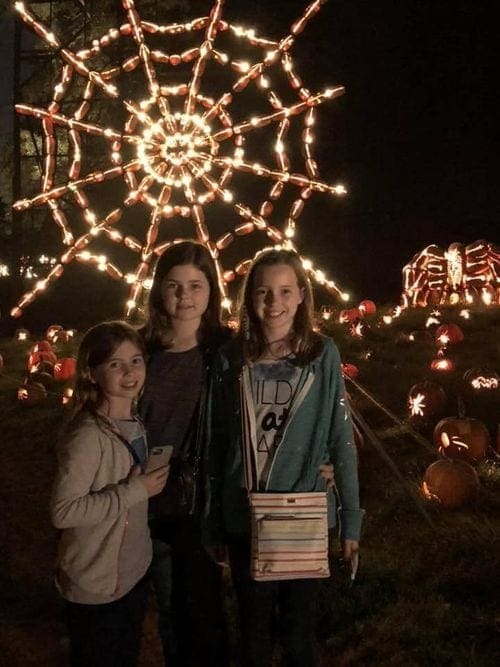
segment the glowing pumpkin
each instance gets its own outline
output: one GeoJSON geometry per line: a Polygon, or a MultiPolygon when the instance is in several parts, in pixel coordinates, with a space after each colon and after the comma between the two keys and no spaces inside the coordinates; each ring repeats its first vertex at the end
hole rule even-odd
{"type": "Polygon", "coordinates": [[[445,346],[449,344],[455,344],[459,343],[463,341],[464,337],[463,333],[459,326],[451,323],[452,324],[445,324],[441,325],[437,328],[435,333],[436,341],[439,345],[445,346]]]}
{"type": "Polygon", "coordinates": [[[341,369],[344,376],[347,377],[354,379],[358,376],[359,372],[359,371],[358,367],[353,364],[347,363],[343,363],[345,364],[341,364],[341,369]]]}
{"type": "Polygon", "coordinates": [[[15,334],[15,338],[19,341],[24,341],[29,340],[30,336],[30,334],[28,330],[22,328],[17,330],[15,334]]]}
{"type": "Polygon", "coordinates": [[[36,342],[33,348],[33,352],[52,352],[52,346],[47,340],[44,340],[36,342]]]}
{"type": "Polygon", "coordinates": [[[341,310],[339,314],[339,323],[351,323],[355,322],[363,317],[363,315],[359,309],[353,308],[354,309],[341,310]]]}
{"type": "Polygon", "coordinates": [[[467,388],[473,391],[482,393],[497,390],[500,386],[500,378],[496,371],[489,369],[470,369],[464,374],[463,379],[467,386],[467,388]]]}
{"type": "Polygon", "coordinates": [[[57,324],[52,324],[54,325],[49,326],[46,332],[46,337],[48,340],[53,342],[56,335],[58,331],[63,331],[63,327],[62,326],[57,324]]]}
{"type": "Polygon", "coordinates": [[[423,381],[412,386],[409,392],[407,400],[407,404],[410,420],[415,423],[423,423],[442,413],[445,407],[447,399],[444,391],[442,387],[436,383],[428,381],[423,381]]]}
{"type": "Polygon", "coordinates": [[[27,383],[18,389],[17,397],[24,405],[31,406],[36,405],[44,401],[47,397],[47,389],[40,383],[34,382],[32,383],[27,383]]]}
{"type": "Polygon", "coordinates": [[[430,368],[435,371],[442,372],[448,372],[453,371],[455,367],[454,362],[450,359],[443,356],[432,360],[430,364],[430,368]]]}
{"type": "Polygon", "coordinates": [[[73,357],[60,358],[62,359],[57,360],[54,366],[54,377],[56,380],[65,381],[70,379],[74,376],[76,368],[76,361],[73,357]]]}
{"type": "Polygon", "coordinates": [[[449,417],[441,420],[436,426],[433,435],[434,443],[440,453],[449,458],[466,460],[469,463],[474,464],[484,459],[487,450],[491,443],[491,438],[488,430],[482,422],[473,418],[449,417]]]}
{"type": "Polygon", "coordinates": [[[430,465],[425,472],[422,486],[422,490],[426,498],[447,508],[458,508],[475,500],[479,489],[479,478],[474,468],[464,461],[445,458],[437,461],[430,465]]]}
{"type": "Polygon", "coordinates": [[[358,307],[359,311],[360,311],[365,315],[372,315],[376,313],[376,305],[373,301],[369,300],[364,300],[362,301],[361,301],[358,307]]]}
{"type": "Polygon", "coordinates": [[[29,356],[28,361],[28,369],[30,372],[37,369],[37,366],[42,362],[47,362],[53,364],[55,364],[57,360],[57,356],[51,351],[32,351],[29,356]]]}

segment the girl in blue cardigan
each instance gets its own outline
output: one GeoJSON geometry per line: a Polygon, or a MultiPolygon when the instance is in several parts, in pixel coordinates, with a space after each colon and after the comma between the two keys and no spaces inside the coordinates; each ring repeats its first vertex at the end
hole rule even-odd
{"type": "Polygon", "coordinates": [[[320,579],[300,579],[257,583],[250,577],[250,520],[247,491],[244,480],[239,386],[242,368],[249,367],[256,433],[253,455],[257,490],[275,492],[307,492],[324,490],[329,461],[333,462],[335,485],[341,507],[336,508],[336,494],[328,491],[328,526],[333,529],[339,517],[343,559],[350,563],[357,560],[362,514],[359,504],[356,452],[337,349],[331,340],[314,332],[312,289],[299,257],[295,252],[275,249],[259,253],[249,270],[243,290],[239,334],[236,340],[222,347],[216,361],[212,391],[211,436],[208,453],[209,487],[206,509],[206,540],[215,558],[221,559],[227,547],[239,609],[242,638],[242,664],[249,667],[272,665],[274,630],[279,631],[286,664],[307,667],[319,664],[315,635],[315,621],[320,579]]]}

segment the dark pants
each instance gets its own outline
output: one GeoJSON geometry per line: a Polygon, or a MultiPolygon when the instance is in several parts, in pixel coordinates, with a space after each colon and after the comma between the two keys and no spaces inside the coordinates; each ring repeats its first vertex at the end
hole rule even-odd
{"type": "Polygon", "coordinates": [[[66,602],[66,616],[70,639],[70,657],[72,667],[136,667],[139,657],[142,628],[149,590],[149,578],[144,576],[125,596],[113,602],[93,605],[66,602]]]}
{"type": "Polygon", "coordinates": [[[159,612],[159,633],[162,641],[165,663],[169,667],[223,667],[228,664],[226,626],[223,606],[222,571],[209,557],[200,543],[199,525],[193,517],[183,517],[178,519],[155,521],[152,526],[153,546],[152,581],[159,612]]]}
{"type": "Polygon", "coordinates": [[[317,667],[319,659],[315,633],[317,609],[320,581],[315,579],[289,580],[274,582],[256,582],[250,578],[250,543],[246,540],[232,540],[228,544],[233,582],[239,607],[241,634],[241,664],[247,667],[267,667],[271,665],[275,638],[279,636],[286,665],[297,667],[317,667]]]}

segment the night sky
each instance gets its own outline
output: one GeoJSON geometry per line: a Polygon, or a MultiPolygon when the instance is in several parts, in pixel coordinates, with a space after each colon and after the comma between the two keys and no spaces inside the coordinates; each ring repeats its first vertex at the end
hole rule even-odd
{"type": "MultiPolygon", "coordinates": [[[[414,254],[433,242],[445,246],[456,240],[466,244],[482,238],[499,243],[498,146],[494,140],[497,118],[494,108],[499,71],[493,72],[498,41],[493,12],[496,2],[465,0],[329,0],[299,39],[293,53],[297,69],[310,89],[321,89],[334,83],[346,86],[346,95],[321,107],[316,149],[322,179],[330,183],[343,182],[350,194],[341,200],[318,195],[302,221],[297,241],[301,250],[333,273],[345,289],[358,298],[371,298],[381,301],[397,301],[401,290],[401,268],[414,254]]],[[[227,0],[225,17],[271,37],[281,36],[307,3],[301,0],[269,1],[227,0]]],[[[200,15],[210,2],[196,0],[190,3],[193,16],[200,15]]],[[[3,93],[4,120],[9,97],[3,93]]],[[[3,89],[9,80],[4,69],[3,89]]]]}

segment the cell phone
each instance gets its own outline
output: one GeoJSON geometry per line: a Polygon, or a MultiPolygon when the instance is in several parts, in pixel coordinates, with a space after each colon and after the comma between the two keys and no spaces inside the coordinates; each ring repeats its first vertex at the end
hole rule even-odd
{"type": "Polygon", "coordinates": [[[146,474],[154,471],[161,467],[167,466],[169,462],[174,449],[172,445],[166,445],[154,447],[150,450],[145,470],[146,474]]]}

